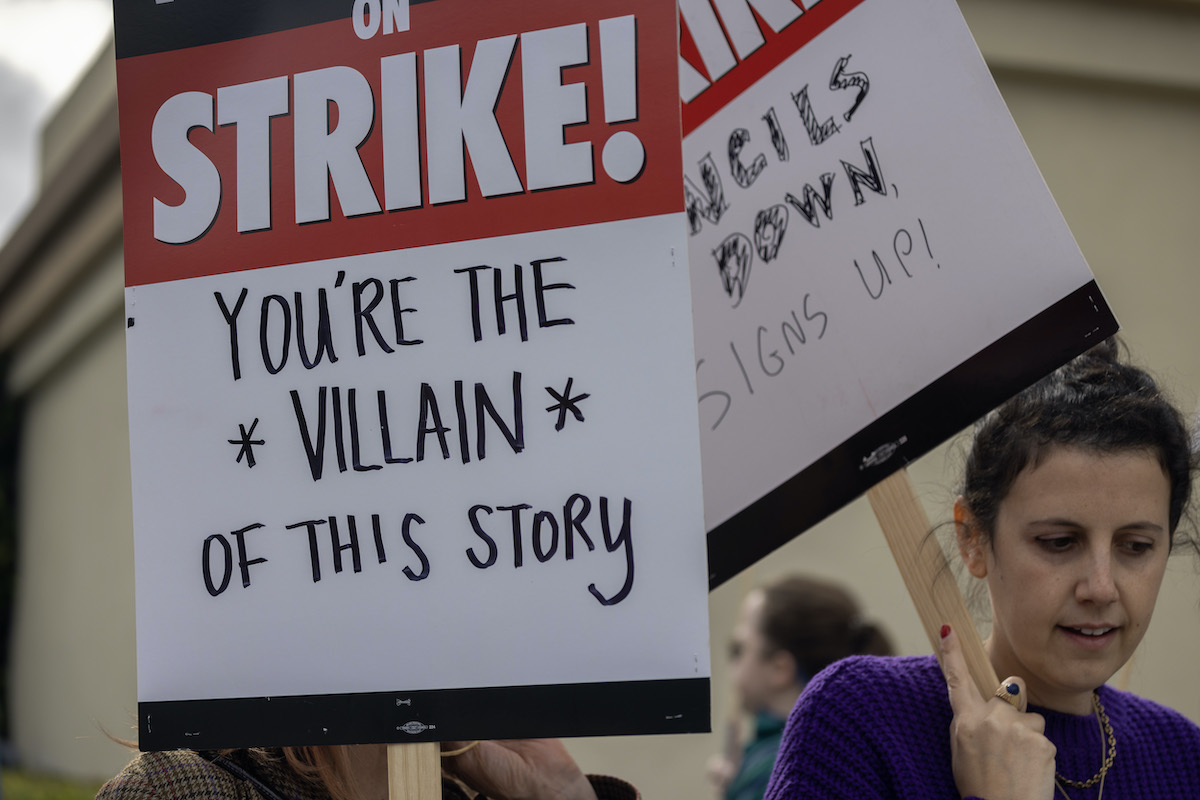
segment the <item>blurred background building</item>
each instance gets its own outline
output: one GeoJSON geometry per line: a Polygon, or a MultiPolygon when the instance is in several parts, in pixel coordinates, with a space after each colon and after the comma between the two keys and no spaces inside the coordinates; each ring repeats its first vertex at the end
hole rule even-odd
{"type": "MultiPolygon", "coordinates": [[[[136,709],[133,562],[125,367],[120,188],[114,57],[110,43],[42,131],[39,195],[0,250],[0,490],[10,489],[0,525],[0,567],[15,538],[16,558],[7,657],[6,735],[22,763],[31,769],[90,779],[113,775],[129,756],[105,734],[131,736],[136,709]]],[[[1184,409],[1195,409],[1200,391],[1200,315],[1194,311],[1200,279],[1200,0],[959,0],[961,6],[1022,133],[1115,312],[1136,357],[1157,373],[1184,409]]],[[[901,653],[927,653],[930,649],[871,511],[861,499],[710,595],[715,731],[733,711],[724,652],[740,599],[750,588],[791,570],[822,574],[851,586],[871,616],[884,623],[901,653]]],[[[1200,723],[1200,685],[1193,676],[1200,659],[1200,572],[1191,560],[1173,561],[1150,632],[1131,665],[1113,682],[1174,707],[1200,723]]],[[[574,740],[569,745],[586,770],[631,778],[647,798],[709,796],[703,762],[724,744],[716,735],[574,740]]],[[[957,462],[953,443],[909,468],[934,522],[947,520],[957,462]]]]}

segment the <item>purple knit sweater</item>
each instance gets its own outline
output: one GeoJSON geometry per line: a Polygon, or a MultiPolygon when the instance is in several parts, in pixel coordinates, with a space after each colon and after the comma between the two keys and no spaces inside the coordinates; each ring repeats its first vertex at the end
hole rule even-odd
{"type": "MultiPolygon", "coordinates": [[[[855,657],[836,663],[818,675],[805,690],[789,718],[765,800],[812,798],[829,800],[959,800],[951,770],[949,732],[952,715],[944,679],[934,656],[897,658],[855,657]]],[[[1104,686],[1098,692],[1115,732],[1117,754],[1105,781],[1105,799],[1152,798],[1156,800],[1200,799],[1200,728],[1176,712],[1147,700],[1104,686]]],[[[1086,780],[1096,773],[1103,761],[1103,743],[1095,715],[1078,716],[1032,707],[1046,718],[1046,735],[1057,747],[1057,772],[1073,780],[1086,780]]],[[[1067,789],[1072,800],[1096,800],[1099,784],[1088,790],[1067,789]]]]}

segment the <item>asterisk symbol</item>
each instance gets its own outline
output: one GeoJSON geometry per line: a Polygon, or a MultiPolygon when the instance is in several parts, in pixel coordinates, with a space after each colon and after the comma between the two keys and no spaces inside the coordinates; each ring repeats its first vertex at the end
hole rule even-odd
{"type": "Polygon", "coordinates": [[[585,418],[576,404],[589,397],[588,392],[571,397],[573,378],[568,378],[565,388],[561,394],[550,387],[544,389],[558,402],[546,408],[547,412],[558,411],[558,417],[555,427],[556,431],[561,431],[565,425],[567,412],[570,411],[578,421],[583,422],[585,418]]]}
{"type": "Polygon", "coordinates": [[[265,445],[265,440],[261,439],[253,440],[249,438],[253,435],[254,430],[259,422],[259,418],[255,418],[248,432],[243,424],[239,424],[240,439],[235,439],[227,440],[230,444],[241,445],[236,461],[239,464],[242,460],[243,456],[245,456],[248,468],[253,468],[256,463],[252,448],[255,445],[265,445]]]}

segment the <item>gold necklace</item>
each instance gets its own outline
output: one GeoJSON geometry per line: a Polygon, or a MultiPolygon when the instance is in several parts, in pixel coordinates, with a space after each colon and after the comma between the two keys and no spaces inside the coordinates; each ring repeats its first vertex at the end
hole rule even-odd
{"type": "Polygon", "coordinates": [[[1063,787],[1064,783],[1072,788],[1087,789],[1100,782],[1100,790],[1097,800],[1102,800],[1104,785],[1104,780],[1108,771],[1114,762],[1116,751],[1115,737],[1111,724],[1104,708],[1098,697],[1098,693],[1093,692],[1093,705],[1101,731],[1102,739],[1106,739],[1106,757],[1099,771],[1087,781],[1074,781],[1055,772],[1055,784],[1066,800],[1071,800],[1069,796],[1063,787]]]}
{"type": "MultiPolygon", "coordinates": [[[[1055,784],[1058,789],[1066,800],[1072,800],[1060,782],[1056,772],[1055,784]]],[[[1104,788],[1104,778],[1101,776],[1100,783],[1100,789],[1097,796],[1097,800],[1102,800],[1104,788]]]]}

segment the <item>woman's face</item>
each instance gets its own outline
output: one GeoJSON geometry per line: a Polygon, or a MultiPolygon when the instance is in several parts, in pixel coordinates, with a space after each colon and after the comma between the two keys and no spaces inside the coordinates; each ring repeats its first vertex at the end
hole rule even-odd
{"type": "Polygon", "coordinates": [[[782,654],[770,647],[762,632],[762,610],[766,598],[761,590],[755,590],[746,596],[741,606],[738,620],[733,630],[730,646],[732,680],[743,707],[747,712],[756,713],[767,709],[782,680],[780,662],[782,654]]]}
{"type": "MultiPolygon", "coordinates": [[[[999,676],[1014,675],[1024,677],[1034,703],[1070,713],[1090,713],[1090,692],[1107,681],[1129,659],[1149,625],[1169,554],[1169,482],[1156,457],[1145,450],[1104,454],[1089,450],[1058,446],[1048,451],[1041,463],[1020,473],[1000,505],[990,546],[971,534],[959,539],[970,573],[987,580],[993,611],[993,631],[987,647],[999,676]]],[[[961,500],[956,505],[956,521],[970,517],[961,500]]]]}

